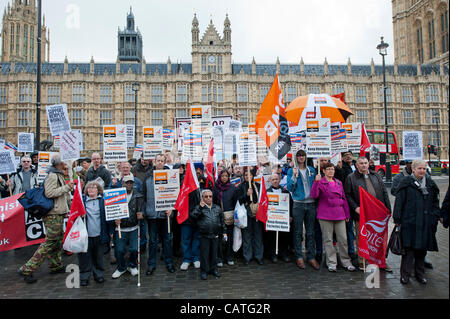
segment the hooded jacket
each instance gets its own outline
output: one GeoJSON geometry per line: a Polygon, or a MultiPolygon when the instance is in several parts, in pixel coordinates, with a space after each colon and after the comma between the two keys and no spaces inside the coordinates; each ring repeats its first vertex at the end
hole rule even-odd
{"type": "MultiPolygon", "coordinates": [[[[295,177],[293,173],[293,168],[289,168],[287,176],[287,189],[291,194],[294,201],[301,201],[305,199],[305,193],[302,175],[298,167],[298,177],[295,177]]],[[[315,179],[316,172],[312,166],[306,166],[308,181],[311,189],[315,179]]]]}
{"type": "Polygon", "coordinates": [[[70,210],[71,205],[71,201],[70,194],[71,190],[69,186],[65,184],[64,174],[52,166],[47,170],[48,175],[44,182],[45,196],[54,200],[54,206],[52,210],[47,215],[60,215],[67,214],[70,210]]]}
{"type": "MultiPolygon", "coordinates": [[[[23,184],[23,169],[20,169],[18,172],[11,176],[11,180],[12,182],[11,186],[12,194],[16,195],[22,192],[24,192],[28,189],[22,190],[23,184]]],[[[37,173],[31,169],[30,170],[31,174],[30,179],[30,189],[31,189],[38,186],[39,185],[37,177],[38,177],[37,173]]]]}

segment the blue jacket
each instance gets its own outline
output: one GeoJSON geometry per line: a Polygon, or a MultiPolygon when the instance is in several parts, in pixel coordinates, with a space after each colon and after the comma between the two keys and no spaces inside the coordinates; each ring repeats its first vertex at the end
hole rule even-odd
{"type": "MultiPolygon", "coordinates": [[[[302,176],[299,168],[298,178],[295,178],[293,174],[293,168],[288,169],[287,180],[287,190],[291,193],[293,200],[298,201],[304,200],[305,198],[305,193],[303,183],[302,176]]],[[[307,166],[307,172],[309,181],[310,189],[311,190],[313,184],[316,176],[316,173],[313,167],[309,166],[307,166]]]]}
{"type": "MultiPolygon", "coordinates": [[[[143,192],[143,184],[141,180],[135,176],[134,177],[134,184],[133,189],[142,194],[143,192]]],[[[112,180],[111,183],[109,185],[109,189],[112,189],[125,187],[126,186],[122,185],[122,179],[118,180],[115,186],[112,185],[112,180]]]]}
{"type": "MultiPolygon", "coordinates": [[[[110,239],[109,235],[110,231],[110,223],[107,222],[105,216],[105,208],[103,196],[99,198],[100,214],[100,223],[101,227],[100,238],[102,244],[106,244],[109,243],[110,239]]],[[[86,199],[87,199],[86,195],[83,195],[83,203],[85,207],[86,205],[86,199]]],[[[89,218],[87,213],[85,219],[89,218]]],[[[87,221],[86,224],[87,226],[87,221]]]]}

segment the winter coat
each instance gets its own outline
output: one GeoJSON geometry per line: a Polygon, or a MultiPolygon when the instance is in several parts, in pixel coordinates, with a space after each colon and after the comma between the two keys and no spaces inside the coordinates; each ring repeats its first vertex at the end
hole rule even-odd
{"type": "Polygon", "coordinates": [[[217,205],[223,209],[223,211],[234,211],[238,198],[236,186],[235,188],[232,184],[227,190],[223,192],[222,197],[222,201],[219,201],[218,196],[219,191],[216,186],[215,188],[214,186],[213,193],[213,203],[217,205]]]}
{"type": "Polygon", "coordinates": [[[438,251],[437,241],[435,235],[437,230],[437,226],[440,215],[439,202],[439,189],[434,181],[429,176],[425,176],[426,180],[426,188],[429,195],[423,195],[418,182],[411,176],[407,176],[401,182],[399,186],[395,202],[393,215],[395,224],[400,224],[400,231],[404,248],[410,248],[419,250],[438,251]]]}
{"type": "MultiPolygon", "coordinates": [[[[293,168],[290,168],[287,175],[287,189],[292,195],[294,201],[301,201],[305,199],[305,192],[303,182],[303,178],[299,168],[298,171],[298,177],[295,177],[293,173],[293,168]]],[[[307,174],[310,187],[312,187],[316,174],[316,172],[313,167],[307,165],[307,174]]]]}
{"type": "Polygon", "coordinates": [[[52,166],[48,170],[48,175],[44,182],[45,196],[54,200],[54,206],[52,210],[47,215],[61,215],[66,214],[70,211],[71,203],[71,198],[70,193],[71,191],[69,187],[65,182],[64,175],[61,171],[57,170],[52,166]]]}
{"type": "MultiPolygon", "coordinates": [[[[133,189],[138,192],[142,194],[143,194],[143,184],[141,180],[135,176],[134,177],[134,184],[133,189]]],[[[117,180],[116,184],[113,187],[112,182],[111,182],[108,188],[110,189],[121,188],[126,186],[122,184],[123,176],[122,178],[117,180]]]]}
{"type": "MultiPolygon", "coordinates": [[[[346,179],[344,186],[345,195],[350,209],[350,213],[353,219],[359,221],[359,214],[355,211],[360,205],[359,191],[359,187],[361,187],[367,191],[364,175],[357,170],[349,175],[346,179]]],[[[369,177],[373,185],[376,194],[376,198],[382,202],[391,213],[391,206],[388,194],[386,188],[380,175],[372,171],[369,171],[369,177]]]]}
{"type": "Polygon", "coordinates": [[[129,212],[129,216],[130,217],[121,219],[121,222],[120,227],[123,228],[133,227],[137,225],[138,225],[137,212],[139,212],[143,213],[145,207],[144,198],[142,194],[134,190],[131,198],[129,202],[128,203],[129,212]]]}
{"type": "Polygon", "coordinates": [[[353,170],[351,166],[352,165],[355,165],[356,162],[354,161],[353,160],[351,165],[343,161],[342,164],[342,168],[340,168],[336,167],[335,172],[335,178],[339,180],[344,184],[347,177],[349,175],[353,173],[353,170]]]}
{"type": "Polygon", "coordinates": [[[214,204],[213,203],[210,209],[206,204],[204,207],[197,205],[191,214],[193,220],[195,220],[199,232],[199,236],[205,238],[215,238],[221,234],[226,234],[226,226],[225,226],[223,213],[220,207],[214,204]]]}
{"type": "Polygon", "coordinates": [[[443,226],[446,228],[450,227],[449,226],[449,220],[448,218],[450,206],[449,208],[449,192],[450,188],[449,188],[446,193],[444,200],[442,204],[441,211],[440,210],[441,217],[443,220],[443,226]]]}
{"type": "MultiPolygon", "coordinates": [[[[23,185],[23,171],[21,168],[17,173],[13,174],[10,178],[12,182],[11,186],[12,194],[15,195],[26,191],[29,189],[22,189],[23,185]]],[[[30,182],[30,189],[34,188],[39,186],[38,179],[38,174],[32,170],[29,171],[31,171],[30,182]]],[[[8,188],[7,185],[6,188],[8,188]]]]}
{"type": "Polygon", "coordinates": [[[316,218],[322,220],[344,220],[350,218],[350,213],[346,197],[345,196],[344,190],[341,182],[335,178],[333,178],[335,182],[332,186],[327,180],[324,176],[319,182],[315,181],[311,190],[311,198],[318,198],[317,214],[316,218]]]}
{"type": "MultiPolygon", "coordinates": [[[[254,218],[251,212],[250,205],[251,201],[249,196],[247,194],[249,187],[249,183],[247,182],[243,182],[238,186],[237,191],[237,197],[241,205],[243,204],[247,211],[247,216],[251,218],[254,218]]],[[[258,203],[258,198],[260,191],[260,184],[253,181],[252,185],[253,193],[252,198],[252,202],[254,203],[258,203]]]]}
{"type": "Polygon", "coordinates": [[[110,185],[111,181],[111,173],[107,170],[105,166],[101,165],[96,171],[93,166],[89,168],[88,172],[87,170],[85,182],[87,184],[88,182],[96,180],[99,176],[104,182],[104,188],[108,187],[110,185]]]}
{"type": "Polygon", "coordinates": [[[143,185],[143,192],[145,203],[145,209],[144,214],[145,218],[150,219],[167,219],[166,210],[156,211],[155,208],[155,197],[154,190],[153,171],[147,178],[143,185]]]}
{"type": "MultiPolygon", "coordinates": [[[[99,202],[100,214],[100,224],[101,228],[100,235],[100,239],[102,244],[106,244],[110,241],[109,234],[109,224],[106,220],[105,213],[105,209],[104,200],[103,196],[102,196],[98,198],[99,202]]],[[[83,195],[83,203],[86,208],[86,199],[89,198],[85,195],[83,195]]],[[[90,215],[86,214],[86,219],[88,219],[90,215]]],[[[86,227],[88,226],[88,222],[86,220],[86,227]]]]}
{"type": "MultiPolygon", "coordinates": [[[[139,159],[136,164],[131,170],[131,172],[134,176],[135,177],[139,178],[141,182],[145,181],[152,171],[152,167],[151,163],[147,168],[142,167],[141,159],[139,159]]],[[[142,192],[142,188],[140,191],[142,192]]]]}
{"type": "Polygon", "coordinates": [[[391,190],[391,194],[394,196],[396,196],[400,183],[405,176],[409,176],[412,175],[408,173],[405,166],[402,171],[393,178],[391,190]]]}

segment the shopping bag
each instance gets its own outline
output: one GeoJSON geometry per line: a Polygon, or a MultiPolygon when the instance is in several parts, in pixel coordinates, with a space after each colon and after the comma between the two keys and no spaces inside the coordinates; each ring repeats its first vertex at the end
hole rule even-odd
{"type": "Polygon", "coordinates": [[[74,253],[86,253],[88,249],[88,235],[86,226],[81,216],[77,218],[72,227],[64,242],[63,247],[64,250],[74,253]]]}
{"type": "Polygon", "coordinates": [[[233,230],[233,247],[232,247],[234,252],[237,252],[240,248],[242,244],[242,235],[241,230],[239,227],[235,226],[233,230]]]}
{"type": "Polygon", "coordinates": [[[244,205],[240,204],[239,201],[237,201],[234,212],[234,225],[242,229],[247,227],[247,211],[244,205]]]}
{"type": "Polygon", "coordinates": [[[405,251],[403,247],[401,236],[400,227],[395,226],[391,234],[390,239],[388,245],[388,247],[393,254],[400,255],[404,255],[405,251]]]}

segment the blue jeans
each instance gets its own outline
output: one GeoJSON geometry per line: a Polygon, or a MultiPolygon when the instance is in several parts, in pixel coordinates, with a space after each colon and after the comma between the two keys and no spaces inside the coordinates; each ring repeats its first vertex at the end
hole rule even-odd
{"type": "Polygon", "coordinates": [[[114,250],[115,256],[117,260],[117,269],[122,272],[126,270],[127,266],[131,268],[137,268],[137,261],[138,239],[138,229],[130,232],[126,232],[122,231],[121,234],[121,238],[119,238],[117,230],[115,231],[114,238],[115,245],[114,250]],[[127,243],[129,246],[129,256],[128,265],[127,265],[124,257],[126,250],[127,243]]]}
{"type": "Polygon", "coordinates": [[[167,267],[173,266],[172,236],[172,233],[168,233],[168,224],[167,217],[163,219],[147,219],[147,223],[149,235],[149,239],[148,248],[149,246],[148,267],[149,269],[156,268],[157,261],[158,247],[159,237],[161,234],[163,252],[164,260],[167,267]]]}
{"type": "Polygon", "coordinates": [[[346,222],[347,239],[348,243],[348,254],[350,257],[355,253],[354,242],[353,222],[353,221],[352,217],[350,217],[349,222],[346,222]]]}
{"type": "Polygon", "coordinates": [[[306,247],[308,252],[307,261],[315,259],[315,244],[314,231],[316,219],[316,207],[315,203],[302,203],[294,202],[293,209],[293,244],[295,251],[296,259],[303,259],[302,246],[303,228],[303,224],[305,224],[306,234],[306,247]]]}
{"type": "Polygon", "coordinates": [[[199,260],[200,248],[199,235],[197,227],[190,225],[185,225],[181,224],[181,239],[182,245],[183,257],[182,261],[184,262],[191,263],[199,260]]]}

